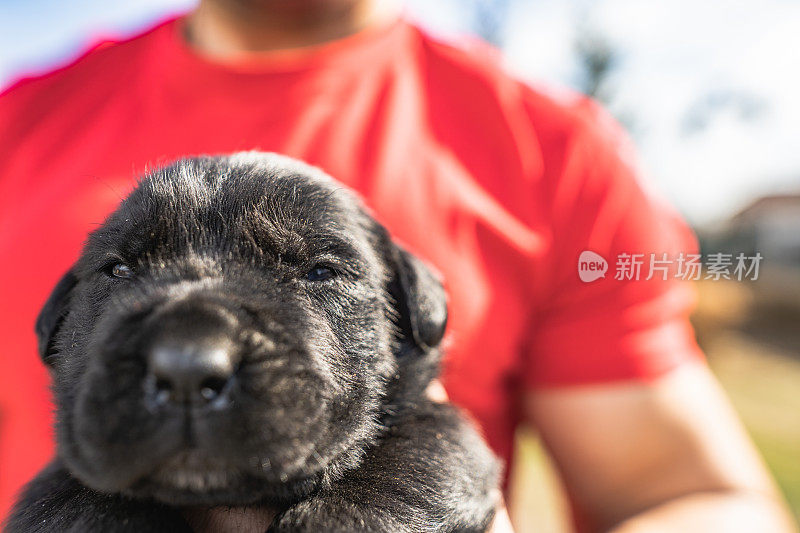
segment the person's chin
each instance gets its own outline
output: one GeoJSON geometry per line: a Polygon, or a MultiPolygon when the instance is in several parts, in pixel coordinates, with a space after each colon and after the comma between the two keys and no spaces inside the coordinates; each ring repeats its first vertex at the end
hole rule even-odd
{"type": "Polygon", "coordinates": [[[355,4],[362,2],[362,0],[216,0],[219,4],[232,3],[244,6],[266,10],[286,12],[298,12],[323,9],[334,10],[350,7],[355,4]]]}

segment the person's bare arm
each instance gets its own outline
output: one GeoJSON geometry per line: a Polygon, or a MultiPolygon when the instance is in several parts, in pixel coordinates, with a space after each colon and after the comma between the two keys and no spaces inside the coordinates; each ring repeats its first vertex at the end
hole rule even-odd
{"type": "Polygon", "coordinates": [[[764,466],[719,386],[706,366],[699,364],[687,364],[651,384],[632,383],[532,392],[525,397],[525,410],[528,421],[539,430],[577,502],[588,513],[599,529],[620,532],[738,532],[769,531],[777,533],[795,531],[782,500],[764,466]]]}

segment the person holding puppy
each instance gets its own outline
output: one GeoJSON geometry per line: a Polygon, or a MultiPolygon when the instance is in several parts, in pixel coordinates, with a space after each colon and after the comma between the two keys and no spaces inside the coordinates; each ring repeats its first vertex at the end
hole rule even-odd
{"type": "Polygon", "coordinates": [[[610,261],[622,254],[688,252],[696,246],[690,231],[670,209],[639,187],[622,131],[592,101],[576,95],[555,96],[522,84],[499,69],[489,52],[466,52],[437,41],[399,17],[394,4],[372,0],[201,0],[196,9],[125,41],[100,43],[67,67],[16,83],[0,96],[0,257],[1,329],[6,356],[0,359],[0,502],[4,515],[15,493],[52,454],[46,372],[37,362],[32,324],[52,285],[75,259],[87,232],[110,212],[145,167],[187,155],[257,149],[283,153],[317,165],[360,194],[393,236],[442,272],[450,300],[444,384],[451,400],[471,412],[497,455],[510,462],[514,429],[526,422],[537,429],[558,465],[575,507],[576,521],[583,530],[646,531],[792,531],[779,495],[696,346],[688,320],[692,291],[676,280],[602,278],[584,283],[577,272],[579,254],[588,250],[610,261]]]}

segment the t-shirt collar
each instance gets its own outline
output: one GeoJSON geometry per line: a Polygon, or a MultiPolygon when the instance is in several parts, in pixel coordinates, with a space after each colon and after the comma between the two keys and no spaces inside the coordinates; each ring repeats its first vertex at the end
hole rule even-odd
{"type": "Polygon", "coordinates": [[[317,45],[290,49],[247,54],[228,60],[222,60],[205,55],[193,48],[186,42],[183,31],[186,16],[182,15],[166,21],[158,31],[161,41],[157,47],[160,53],[168,55],[162,58],[169,61],[171,67],[185,74],[221,76],[257,76],[300,73],[306,71],[333,68],[359,70],[378,61],[388,58],[410,31],[410,25],[400,17],[365,29],[352,35],[317,45]]]}

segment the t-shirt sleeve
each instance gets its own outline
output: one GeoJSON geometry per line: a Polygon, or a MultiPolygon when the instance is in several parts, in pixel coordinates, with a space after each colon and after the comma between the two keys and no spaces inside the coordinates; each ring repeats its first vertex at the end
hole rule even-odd
{"type": "Polygon", "coordinates": [[[651,380],[688,361],[702,359],[689,319],[695,298],[692,284],[678,276],[677,267],[682,253],[685,260],[697,252],[697,243],[693,233],[677,213],[661,199],[644,188],[632,163],[630,143],[620,126],[594,104],[587,102],[576,132],[564,143],[563,156],[550,188],[549,205],[551,243],[540,274],[546,276],[546,292],[532,312],[530,335],[524,349],[524,382],[529,387],[563,386],[633,380],[651,380]],[[607,270],[602,278],[603,262],[607,262],[607,270]]]}

